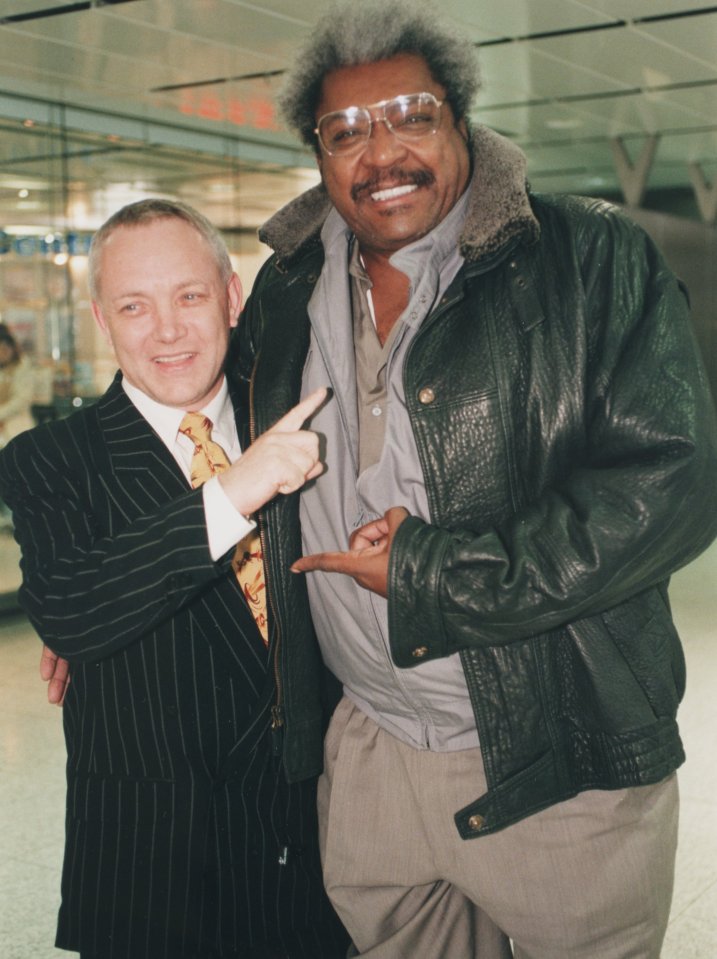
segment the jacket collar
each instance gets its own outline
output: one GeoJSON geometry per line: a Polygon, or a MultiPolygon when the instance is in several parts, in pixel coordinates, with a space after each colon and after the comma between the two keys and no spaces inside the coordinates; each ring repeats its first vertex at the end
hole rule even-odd
{"type": "MultiPolygon", "coordinates": [[[[477,261],[493,255],[507,243],[516,239],[527,244],[536,241],[539,235],[539,224],[532,211],[526,180],[526,160],[522,151],[510,141],[484,126],[476,126],[471,144],[474,169],[466,218],[460,241],[461,252],[467,261],[477,261]]],[[[260,239],[274,250],[280,260],[290,260],[310,243],[318,242],[321,229],[332,205],[327,193],[322,184],[307,191],[288,204],[266,222],[259,232],[260,239]]]]}

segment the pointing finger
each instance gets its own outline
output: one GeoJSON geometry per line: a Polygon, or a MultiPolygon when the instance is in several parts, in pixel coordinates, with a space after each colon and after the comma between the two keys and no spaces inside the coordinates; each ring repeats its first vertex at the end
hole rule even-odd
{"type": "Polygon", "coordinates": [[[327,572],[348,572],[350,564],[350,554],[343,552],[325,552],[302,556],[293,563],[290,568],[292,572],[306,572],[320,570],[327,572]]]}
{"type": "Polygon", "coordinates": [[[318,409],[326,399],[329,390],[323,387],[316,390],[295,406],[278,421],[268,432],[293,432],[302,429],[303,425],[318,409]]]}

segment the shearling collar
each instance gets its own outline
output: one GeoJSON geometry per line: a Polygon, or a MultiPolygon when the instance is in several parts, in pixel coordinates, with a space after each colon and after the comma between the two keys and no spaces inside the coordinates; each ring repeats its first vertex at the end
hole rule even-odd
{"type": "MultiPolygon", "coordinates": [[[[539,225],[531,209],[525,177],[526,161],[523,152],[510,141],[484,126],[477,126],[474,131],[472,146],[475,167],[465,224],[460,241],[462,255],[470,262],[492,255],[511,239],[519,238],[528,243],[538,239],[539,225]]],[[[307,191],[281,209],[259,229],[259,238],[274,250],[281,260],[288,260],[310,241],[317,238],[332,205],[322,184],[307,191]]]]}

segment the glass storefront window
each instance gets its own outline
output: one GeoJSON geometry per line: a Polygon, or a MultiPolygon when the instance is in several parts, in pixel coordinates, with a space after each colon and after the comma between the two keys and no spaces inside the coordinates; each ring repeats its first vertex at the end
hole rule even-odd
{"type": "MultiPolygon", "coordinates": [[[[207,149],[202,149],[202,136],[179,128],[163,131],[165,143],[149,143],[137,137],[68,128],[61,108],[55,106],[56,122],[0,117],[0,319],[15,336],[25,358],[24,375],[31,377],[30,411],[33,422],[63,415],[103,393],[117,366],[92,317],[87,287],[87,254],[93,231],[122,205],[151,195],[180,199],[198,208],[222,230],[245,289],[249,289],[258,269],[268,252],[256,238],[257,227],[285,202],[319,180],[313,169],[238,158],[236,142],[230,138],[205,137],[207,149]]],[[[0,518],[0,598],[13,595],[19,584],[18,555],[7,516],[0,518]]]]}

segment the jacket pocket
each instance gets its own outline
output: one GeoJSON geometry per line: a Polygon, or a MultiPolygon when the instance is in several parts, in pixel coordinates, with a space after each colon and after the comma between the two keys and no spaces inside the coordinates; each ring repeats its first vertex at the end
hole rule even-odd
{"type": "Polygon", "coordinates": [[[670,616],[657,590],[650,590],[594,617],[573,623],[568,629],[572,642],[573,662],[571,672],[575,682],[573,693],[580,703],[581,723],[609,733],[621,733],[646,727],[658,720],[673,719],[684,690],[685,665],[681,645],[670,616]]]}

